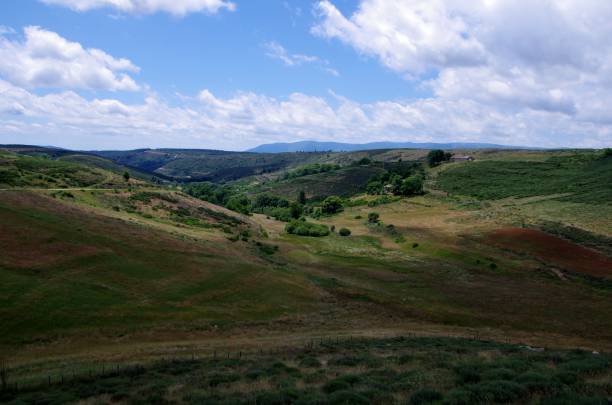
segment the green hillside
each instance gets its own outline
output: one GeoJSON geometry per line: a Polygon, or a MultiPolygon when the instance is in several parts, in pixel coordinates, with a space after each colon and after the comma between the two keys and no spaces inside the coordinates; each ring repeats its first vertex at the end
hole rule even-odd
{"type": "Polygon", "coordinates": [[[437,180],[438,186],[449,193],[467,195],[483,199],[498,199],[510,197],[525,197],[549,195],[560,195],[554,199],[561,201],[608,204],[612,202],[612,156],[604,157],[599,153],[576,153],[569,156],[554,156],[542,161],[500,160],[485,160],[451,167],[441,172],[437,180]]]}
{"type": "Polygon", "coordinates": [[[382,172],[383,168],[372,166],[356,166],[354,167],[347,167],[336,170],[282,180],[272,182],[268,182],[254,188],[249,192],[256,193],[265,192],[292,199],[297,198],[299,192],[303,190],[309,199],[320,200],[331,195],[335,195],[347,197],[364,192],[368,181],[371,177],[382,172]]]}
{"type": "Polygon", "coordinates": [[[119,181],[119,176],[97,168],[49,158],[34,157],[19,155],[9,152],[0,150],[0,187],[31,187],[54,188],[108,186],[119,181]]]}

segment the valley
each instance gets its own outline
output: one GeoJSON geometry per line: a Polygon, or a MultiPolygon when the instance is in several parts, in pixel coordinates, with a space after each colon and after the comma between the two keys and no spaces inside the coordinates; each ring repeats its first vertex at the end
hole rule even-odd
{"type": "MultiPolygon", "coordinates": [[[[420,356],[432,349],[418,346],[427,339],[452,339],[444,348],[475,338],[475,345],[498,345],[503,358],[527,345],[563,351],[579,348],[599,352],[612,352],[612,188],[612,157],[601,151],[461,150],[475,161],[428,164],[428,150],[387,150],[269,155],[185,151],[164,166],[150,163],[152,152],[89,154],[40,148],[6,147],[0,154],[0,347],[3,361],[11,366],[13,382],[27,384],[74,369],[81,375],[105,361],[129,370],[129,366],[160,367],[172,358],[208,370],[210,357],[222,353],[277,353],[293,368],[305,355],[297,352],[318,339],[329,340],[321,361],[325,364],[338,347],[351,351],[353,346],[332,346],[333,340],[362,339],[368,353],[388,360],[397,355],[369,347],[408,335],[420,356]],[[318,237],[287,232],[289,224],[327,230],[318,237]]],[[[436,383],[431,378],[397,390],[411,395],[436,383]]],[[[244,384],[246,392],[278,389],[273,385],[244,384]]],[[[436,388],[443,394],[454,389],[449,377],[436,388]]],[[[593,373],[604,381],[612,373],[605,367],[593,373]]],[[[480,356],[470,348],[462,355],[473,360],[480,356]]],[[[428,375],[435,366],[419,362],[428,375]]],[[[516,388],[516,398],[526,398],[522,388],[516,388]]],[[[223,392],[206,390],[206,399],[223,392]]],[[[232,380],[220,385],[234,391],[232,380]]],[[[320,388],[332,377],[321,377],[320,388]]],[[[169,399],[169,390],[157,394],[169,399]]],[[[447,361],[460,361],[448,353],[447,361]]]]}

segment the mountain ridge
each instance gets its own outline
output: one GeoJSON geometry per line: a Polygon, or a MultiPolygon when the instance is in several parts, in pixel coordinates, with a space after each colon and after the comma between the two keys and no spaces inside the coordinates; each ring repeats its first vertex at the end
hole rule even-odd
{"type": "Polygon", "coordinates": [[[542,149],[520,146],[514,146],[485,143],[455,142],[443,143],[427,142],[423,143],[411,142],[389,142],[385,141],[364,143],[360,144],[354,143],[330,142],[311,141],[300,141],[296,142],[284,142],[264,144],[258,146],[247,150],[245,152],[266,153],[297,152],[328,151],[338,152],[343,151],[347,152],[365,150],[408,148],[413,149],[430,149],[434,148],[445,149],[486,149],[490,148],[495,149],[542,149]]]}

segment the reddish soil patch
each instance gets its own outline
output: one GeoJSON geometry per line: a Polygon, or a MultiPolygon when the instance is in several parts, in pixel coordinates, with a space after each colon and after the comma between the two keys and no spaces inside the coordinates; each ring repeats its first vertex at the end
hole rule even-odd
{"type": "Polygon", "coordinates": [[[612,277],[612,259],[600,253],[568,241],[534,229],[514,228],[506,228],[492,232],[489,236],[491,242],[496,246],[510,250],[514,252],[528,255],[538,258],[546,263],[563,269],[598,277],[612,277]]]}

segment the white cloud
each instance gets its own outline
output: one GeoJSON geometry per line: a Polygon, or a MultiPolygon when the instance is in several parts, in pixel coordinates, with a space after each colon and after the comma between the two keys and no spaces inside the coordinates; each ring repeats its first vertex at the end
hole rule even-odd
{"type": "MultiPolygon", "coordinates": [[[[522,145],[595,147],[609,145],[612,138],[612,120],[607,123],[573,119],[568,115],[541,110],[503,111],[473,100],[430,98],[412,101],[383,101],[371,103],[361,103],[336,95],[329,99],[296,92],[282,99],[249,92],[241,92],[227,98],[218,97],[208,90],[203,90],[195,98],[184,97],[177,107],[156,96],[151,96],[139,103],[127,103],[112,99],[87,99],[71,91],[54,93],[41,96],[0,80],[0,143],[40,143],[77,148],[131,148],[151,146],[241,149],[267,142],[313,139],[353,142],[367,142],[376,139],[422,141],[472,141],[522,145]]],[[[594,115],[597,119],[609,117],[601,108],[602,117],[594,115]]]]}
{"type": "Polygon", "coordinates": [[[482,63],[485,59],[484,46],[469,33],[467,24],[460,18],[447,13],[441,0],[422,0],[396,1],[376,0],[362,1],[358,9],[350,18],[346,18],[331,2],[324,0],[315,5],[321,22],[313,27],[312,32],[319,36],[338,39],[352,46],[361,53],[379,58],[384,65],[396,71],[406,73],[421,73],[430,67],[474,65],[482,63]]]}
{"type": "Polygon", "coordinates": [[[606,113],[605,105],[612,101],[612,24],[612,3],[595,0],[530,1],[502,0],[402,0],[361,0],[355,12],[349,16],[343,15],[330,0],[323,0],[314,5],[319,20],[312,28],[312,33],[321,37],[340,40],[362,54],[378,59],[382,65],[407,78],[418,80],[426,73],[435,77],[425,82],[433,91],[435,104],[476,105],[483,111],[489,111],[513,128],[534,127],[517,119],[527,116],[549,117],[549,124],[541,129],[540,138],[571,132],[555,125],[563,115],[572,128],[587,128],[594,133],[609,133],[609,127],[597,127],[612,122],[612,112],[606,113]]]}
{"type": "Polygon", "coordinates": [[[26,88],[63,88],[86,89],[121,90],[134,91],[140,88],[126,72],[138,72],[139,68],[130,61],[122,58],[117,59],[98,49],[85,49],[78,43],[69,41],[54,32],[48,31],[38,27],[31,26],[24,28],[24,40],[10,39],[0,33],[0,76],[13,83],[26,88]]]}
{"type": "Polygon", "coordinates": [[[316,56],[301,54],[291,54],[281,45],[275,41],[271,41],[263,44],[265,52],[268,57],[282,61],[287,66],[293,67],[308,64],[313,64],[317,66],[322,70],[334,76],[339,76],[339,71],[329,67],[329,61],[316,56]]]}
{"type": "Polygon", "coordinates": [[[235,4],[226,0],[38,0],[44,3],[51,5],[60,5],[80,12],[103,8],[111,8],[123,13],[136,14],[152,14],[158,12],[165,12],[177,16],[183,16],[190,13],[199,12],[214,14],[225,8],[231,11],[235,10],[235,4]]]}

